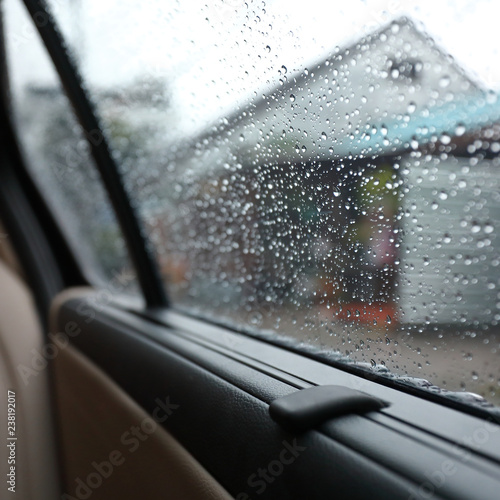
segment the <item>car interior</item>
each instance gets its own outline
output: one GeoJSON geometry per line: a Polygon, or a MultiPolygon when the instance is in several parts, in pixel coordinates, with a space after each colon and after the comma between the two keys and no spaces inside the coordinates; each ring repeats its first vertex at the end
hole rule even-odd
{"type": "Polygon", "coordinates": [[[500,494],[500,73],[497,67],[496,4],[490,0],[434,3],[356,0],[352,4],[247,0],[114,2],[42,0],[2,0],[0,30],[0,361],[1,497],[26,500],[227,499],[416,499],[499,500],[500,494]]]}

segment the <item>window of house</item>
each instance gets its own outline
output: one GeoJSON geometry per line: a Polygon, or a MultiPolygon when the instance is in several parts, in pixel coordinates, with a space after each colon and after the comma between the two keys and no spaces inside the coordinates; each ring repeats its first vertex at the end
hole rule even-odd
{"type": "Polygon", "coordinates": [[[123,2],[88,2],[83,9],[54,0],[49,2],[78,61],[157,256],[158,265],[175,308],[276,341],[283,339],[341,361],[475,404],[500,404],[500,194],[500,102],[498,96],[500,73],[494,61],[497,48],[492,2],[444,2],[383,2],[358,0],[341,6],[315,1],[307,5],[284,2],[153,2],[124,6],[123,2]]]}

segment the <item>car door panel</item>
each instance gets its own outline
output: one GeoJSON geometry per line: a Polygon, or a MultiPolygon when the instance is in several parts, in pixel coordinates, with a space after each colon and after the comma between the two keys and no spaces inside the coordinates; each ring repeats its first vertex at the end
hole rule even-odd
{"type": "MultiPolygon", "coordinates": [[[[159,428],[157,423],[92,362],[73,347],[66,345],[54,362],[53,369],[57,399],[57,413],[60,431],[65,478],[65,492],[76,497],[90,491],[93,498],[152,498],[164,492],[165,498],[218,499],[223,500],[231,497],[184,448],[163,428],[159,428]]],[[[158,421],[170,417],[175,408],[161,407],[157,417],[158,421]]]]}
{"type": "Polygon", "coordinates": [[[432,497],[469,498],[475,489],[473,478],[481,478],[483,498],[493,498],[499,481],[493,473],[495,466],[480,456],[462,456],[445,441],[436,441],[431,451],[424,438],[429,436],[413,432],[411,427],[402,425],[396,430],[385,421],[377,422],[373,415],[356,415],[342,417],[302,434],[293,434],[282,429],[270,418],[268,408],[271,401],[294,391],[301,382],[282,374],[282,381],[254,366],[247,360],[245,364],[222,353],[181,336],[173,330],[110,305],[102,305],[88,297],[80,299],[74,298],[62,304],[56,318],[58,330],[63,331],[65,326],[75,321],[79,333],[71,338],[71,343],[95,363],[140,405],[152,415],[156,409],[159,399],[167,397],[180,407],[163,424],[233,496],[243,498],[323,498],[335,491],[335,498],[367,498],[367,491],[374,498],[419,498],[421,485],[430,481],[425,474],[441,470],[441,466],[452,467],[454,479],[433,488],[432,497]],[[297,451],[297,457],[289,464],[281,463],[279,457],[287,447],[297,451]]]}

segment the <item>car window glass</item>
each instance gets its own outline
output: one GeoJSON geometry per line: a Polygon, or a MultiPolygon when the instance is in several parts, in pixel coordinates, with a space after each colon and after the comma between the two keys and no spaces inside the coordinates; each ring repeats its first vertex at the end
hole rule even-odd
{"type": "MultiPolygon", "coordinates": [[[[30,172],[44,195],[50,208],[62,227],[75,254],[79,259],[86,274],[92,282],[113,292],[138,294],[135,273],[130,263],[122,235],[90,154],[87,140],[75,118],[69,102],[62,89],[58,78],[32,22],[21,3],[9,0],[4,2],[5,24],[5,34],[14,124],[17,130],[30,172]]],[[[90,140],[99,140],[99,131],[89,131],[90,140]]]]}
{"type": "Polygon", "coordinates": [[[347,3],[266,1],[168,2],[89,2],[77,9],[52,0],[52,5],[85,76],[156,251],[159,265],[175,307],[275,340],[283,337],[306,349],[322,350],[326,356],[438,392],[486,406],[480,395],[499,404],[500,232],[500,103],[497,97],[500,73],[495,63],[498,46],[493,1],[428,2],[356,1],[347,3]]]}

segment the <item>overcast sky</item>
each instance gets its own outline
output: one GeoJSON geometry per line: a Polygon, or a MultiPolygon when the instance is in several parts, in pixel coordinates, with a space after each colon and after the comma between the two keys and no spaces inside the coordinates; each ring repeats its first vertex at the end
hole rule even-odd
{"type": "MultiPolygon", "coordinates": [[[[209,120],[222,110],[247,99],[255,92],[275,86],[284,73],[288,77],[330,54],[338,46],[342,47],[379,28],[395,17],[406,15],[416,21],[474,78],[490,88],[498,89],[500,85],[500,66],[498,62],[498,13],[500,5],[492,0],[462,0],[446,1],[426,0],[352,0],[346,1],[320,0],[294,1],[288,0],[248,1],[248,5],[239,0],[213,1],[207,6],[208,1],[175,2],[162,0],[124,1],[110,0],[86,0],[76,1],[50,0],[63,29],[82,55],[84,75],[96,86],[124,84],[145,73],[167,79],[186,115],[192,114],[193,119],[209,120]]],[[[18,81],[49,79],[49,65],[33,42],[33,36],[19,0],[6,0],[8,42],[18,81]]]]}

